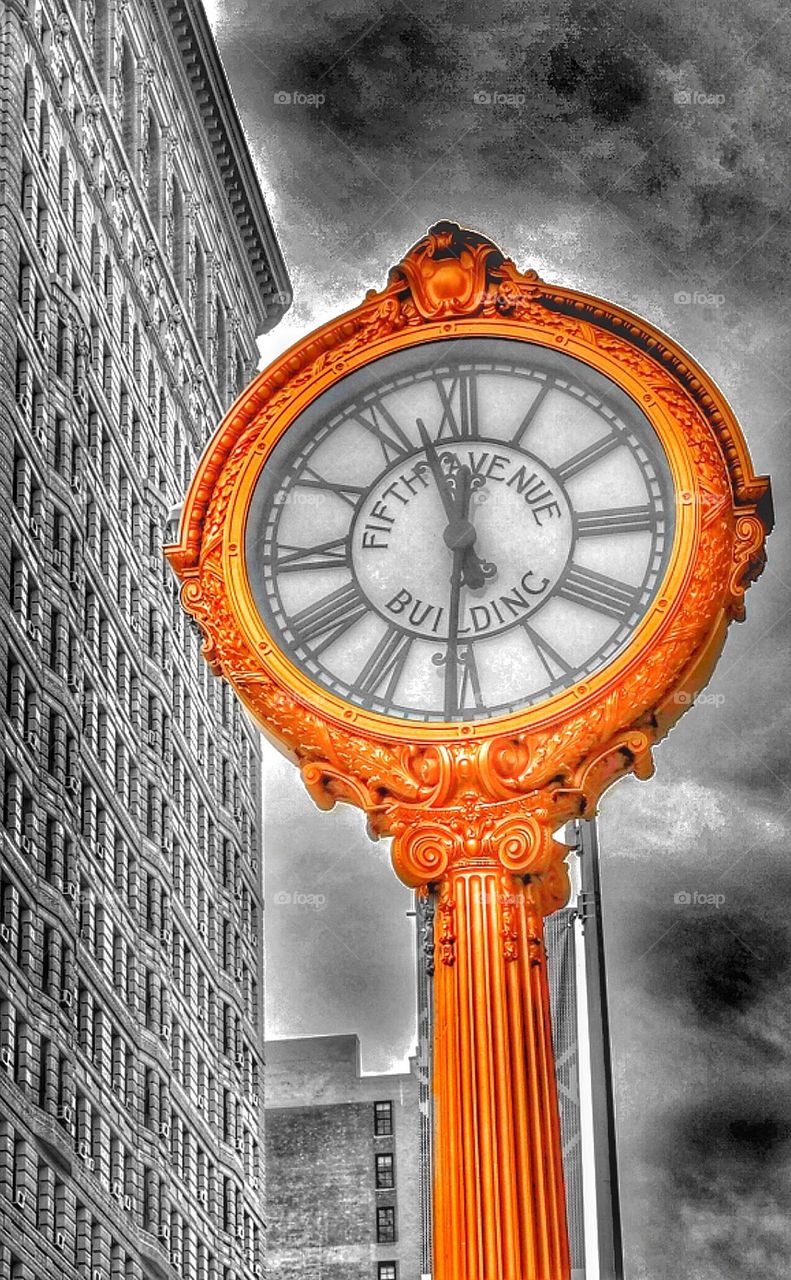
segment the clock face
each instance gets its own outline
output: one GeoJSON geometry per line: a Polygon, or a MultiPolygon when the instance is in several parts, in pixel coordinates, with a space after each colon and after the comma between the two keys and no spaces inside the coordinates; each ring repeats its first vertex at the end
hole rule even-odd
{"type": "Polygon", "coordinates": [[[412,722],[467,722],[502,716],[540,703],[606,666],[629,641],[661,585],[673,538],[674,496],[669,467],[655,430],[635,402],[607,378],[570,356],[518,340],[462,338],[424,344],[387,355],[340,380],[301,414],[282,435],[256,481],[245,534],[246,566],[255,604],[273,640],[305,676],[353,705],[412,722]]]}

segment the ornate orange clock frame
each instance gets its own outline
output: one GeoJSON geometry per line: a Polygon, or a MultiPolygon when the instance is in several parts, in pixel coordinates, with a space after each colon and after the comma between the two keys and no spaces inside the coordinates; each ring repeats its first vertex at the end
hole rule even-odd
{"type": "Polygon", "coordinates": [[[441,222],[392,269],[385,288],[300,341],[257,377],[233,405],[204,454],[183,507],[178,541],[166,553],[182,584],[182,602],[203,628],[205,656],[215,674],[226,678],[268,736],[292,757],[319,807],[346,800],[365,811],[372,834],[393,837],[393,867],[407,886],[438,888],[438,965],[435,980],[435,1280],[562,1280],[569,1275],[564,1193],[543,939],[543,917],[568,899],[567,849],[553,835],[574,816],[593,814],[602,791],[626,773],[650,777],[653,744],[664,735],[710,678],[730,621],[744,618],[744,589],[761,571],[771,516],[769,480],[754,474],[739,426],[717,387],[683,350],[649,324],[609,302],[542,282],[532,270],[522,274],[488,238],[441,222]],[[354,707],[309,681],[276,646],[253,603],[244,556],[245,522],[255,481],[278,439],[303,409],[345,375],[380,356],[418,343],[463,336],[511,337],[562,350],[605,374],[637,402],[658,434],[671,467],[676,503],[674,545],[661,589],[627,646],[608,666],[567,691],[521,713],[467,725],[408,723],[354,707]]]}

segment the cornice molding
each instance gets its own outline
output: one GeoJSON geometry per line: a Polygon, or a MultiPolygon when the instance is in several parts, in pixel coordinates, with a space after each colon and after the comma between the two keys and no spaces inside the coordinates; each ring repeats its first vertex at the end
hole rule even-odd
{"type": "Polygon", "coordinates": [[[275,235],[229,83],[202,5],[196,0],[160,0],[178,50],[232,214],[262,301],[262,331],[267,332],[276,324],[290,305],[291,285],[283,257],[275,235]]]}

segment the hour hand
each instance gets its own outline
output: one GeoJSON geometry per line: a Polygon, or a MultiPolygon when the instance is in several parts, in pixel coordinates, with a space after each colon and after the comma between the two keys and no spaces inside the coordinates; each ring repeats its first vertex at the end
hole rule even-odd
{"type": "Polygon", "coordinates": [[[471,483],[468,468],[460,468],[453,481],[444,473],[434,444],[431,440],[422,419],[418,418],[416,424],[428,464],[440,494],[449,524],[445,532],[445,541],[451,550],[463,547],[464,553],[461,570],[461,581],[472,589],[478,589],[497,572],[495,566],[482,561],[474,551],[475,531],[468,518],[471,483]]]}
{"type": "Polygon", "coordinates": [[[496,566],[481,559],[475,550],[476,531],[469,514],[470,500],[473,488],[478,487],[479,480],[472,476],[468,467],[463,465],[456,471],[456,499],[453,519],[445,532],[445,541],[449,547],[463,549],[460,571],[461,582],[473,590],[483,587],[486,581],[496,575],[496,566]]]}
{"type": "Polygon", "coordinates": [[[485,572],[486,566],[470,547],[465,555],[462,567],[462,580],[465,585],[474,590],[483,586],[488,576],[494,576],[485,572]]]}

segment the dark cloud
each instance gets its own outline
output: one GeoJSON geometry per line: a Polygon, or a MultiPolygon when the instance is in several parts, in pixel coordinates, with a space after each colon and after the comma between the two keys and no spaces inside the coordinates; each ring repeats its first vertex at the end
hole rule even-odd
{"type": "Polygon", "coordinates": [[[659,8],[646,0],[595,3],[449,5],[434,1],[414,7],[345,2],[260,5],[252,1],[225,5],[219,30],[223,52],[250,119],[276,139],[266,152],[276,158],[280,134],[301,163],[279,171],[277,184],[310,207],[308,217],[362,227],[400,199],[417,214],[431,189],[420,177],[431,166],[440,166],[448,195],[455,195],[459,178],[493,199],[536,195],[600,200],[649,230],[672,264],[707,274],[730,267],[737,253],[766,231],[773,253],[751,255],[750,275],[769,289],[787,269],[787,200],[790,181],[787,14],[776,0],[741,8],[724,2],[689,7],[679,2],[659,8]],[[320,108],[285,108],[273,102],[275,89],[325,95],[320,108]],[[343,161],[340,184],[327,169],[343,161]],[[503,101],[475,101],[487,92],[503,101]]]}
{"type": "Polygon", "coordinates": [[[623,124],[647,101],[649,88],[648,77],[637,59],[627,51],[609,48],[592,53],[578,38],[571,47],[568,42],[552,46],[548,54],[547,87],[578,110],[587,108],[592,117],[611,125],[623,124]]]}
{"type": "MultiPolygon", "coordinates": [[[[732,1029],[734,1016],[752,1012],[767,989],[773,990],[788,967],[790,951],[788,931],[783,922],[766,918],[766,911],[758,912],[755,907],[745,910],[741,902],[730,906],[692,908],[673,932],[669,947],[671,961],[651,970],[652,981],[647,985],[654,998],[675,999],[682,997],[687,999],[700,1025],[726,1020],[732,1029]]],[[[678,925],[680,911],[678,907],[657,914],[656,924],[678,925]]]]}
{"type": "Polygon", "coordinates": [[[735,1192],[750,1194],[756,1174],[770,1178],[787,1169],[791,1150],[791,1095],[786,1091],[780,1097],[772,1086],[748,1098],[731,1094],[711,1098],[702,1103],[690,1102],[684,1107],[674,1108],[667,1118],[667,1125],[658,1146],[680,1194],[700,1200],[714,1200],[726,1166],[735,1192]],[[682,1159],[682,1154],[689,1155],[690,1159],[682,1159]]]}
{"type": "Polygon", "coordinates": [[[672,1275],[680,1257],[684,1257],[684,1274],[696,1277],[743,1276],[758,1268],[764,1276],[778,1277],[787,1274],[789,1231],[786,1210],[789,1193],[789,1157],[791,1153],[791,1100],[787,1090],[771,1086],[753,1088],[746,1098],[741,1090],[671,1107],[664,1113],[651,1154],[656,1163],[655,1202],[648,1214],[653,1226],[662,1220],[666,1243],[655,1277],[672,1275]]]}
{"type": "Polygon", "coordinates": [[[663,1008],[669,1021],[692,1026],[710,1048],[733,1042],[730,1049],[738,1059],[747,1055],[757,1068],[787,1060],[786,1038],[791,1035],[791,1019],[783,1001],[791,971],[791,937],[786,912],[791,882],[784,860],[758,847],[750,860],[758,866],[758,874],[747,877],[743,867],[737,882],[709,867],[708,871],[653,869],[647,874],[632,874],[633,887],[645,902],[647,884],[651,885],[650,937],[647,944],[645,912],[632,897],[632,909],[618,927],[619,962],[639,981],[639,997],[663,1008]],[[647,963],[639,965],[648,945],[656,939],[647,963]]]}

